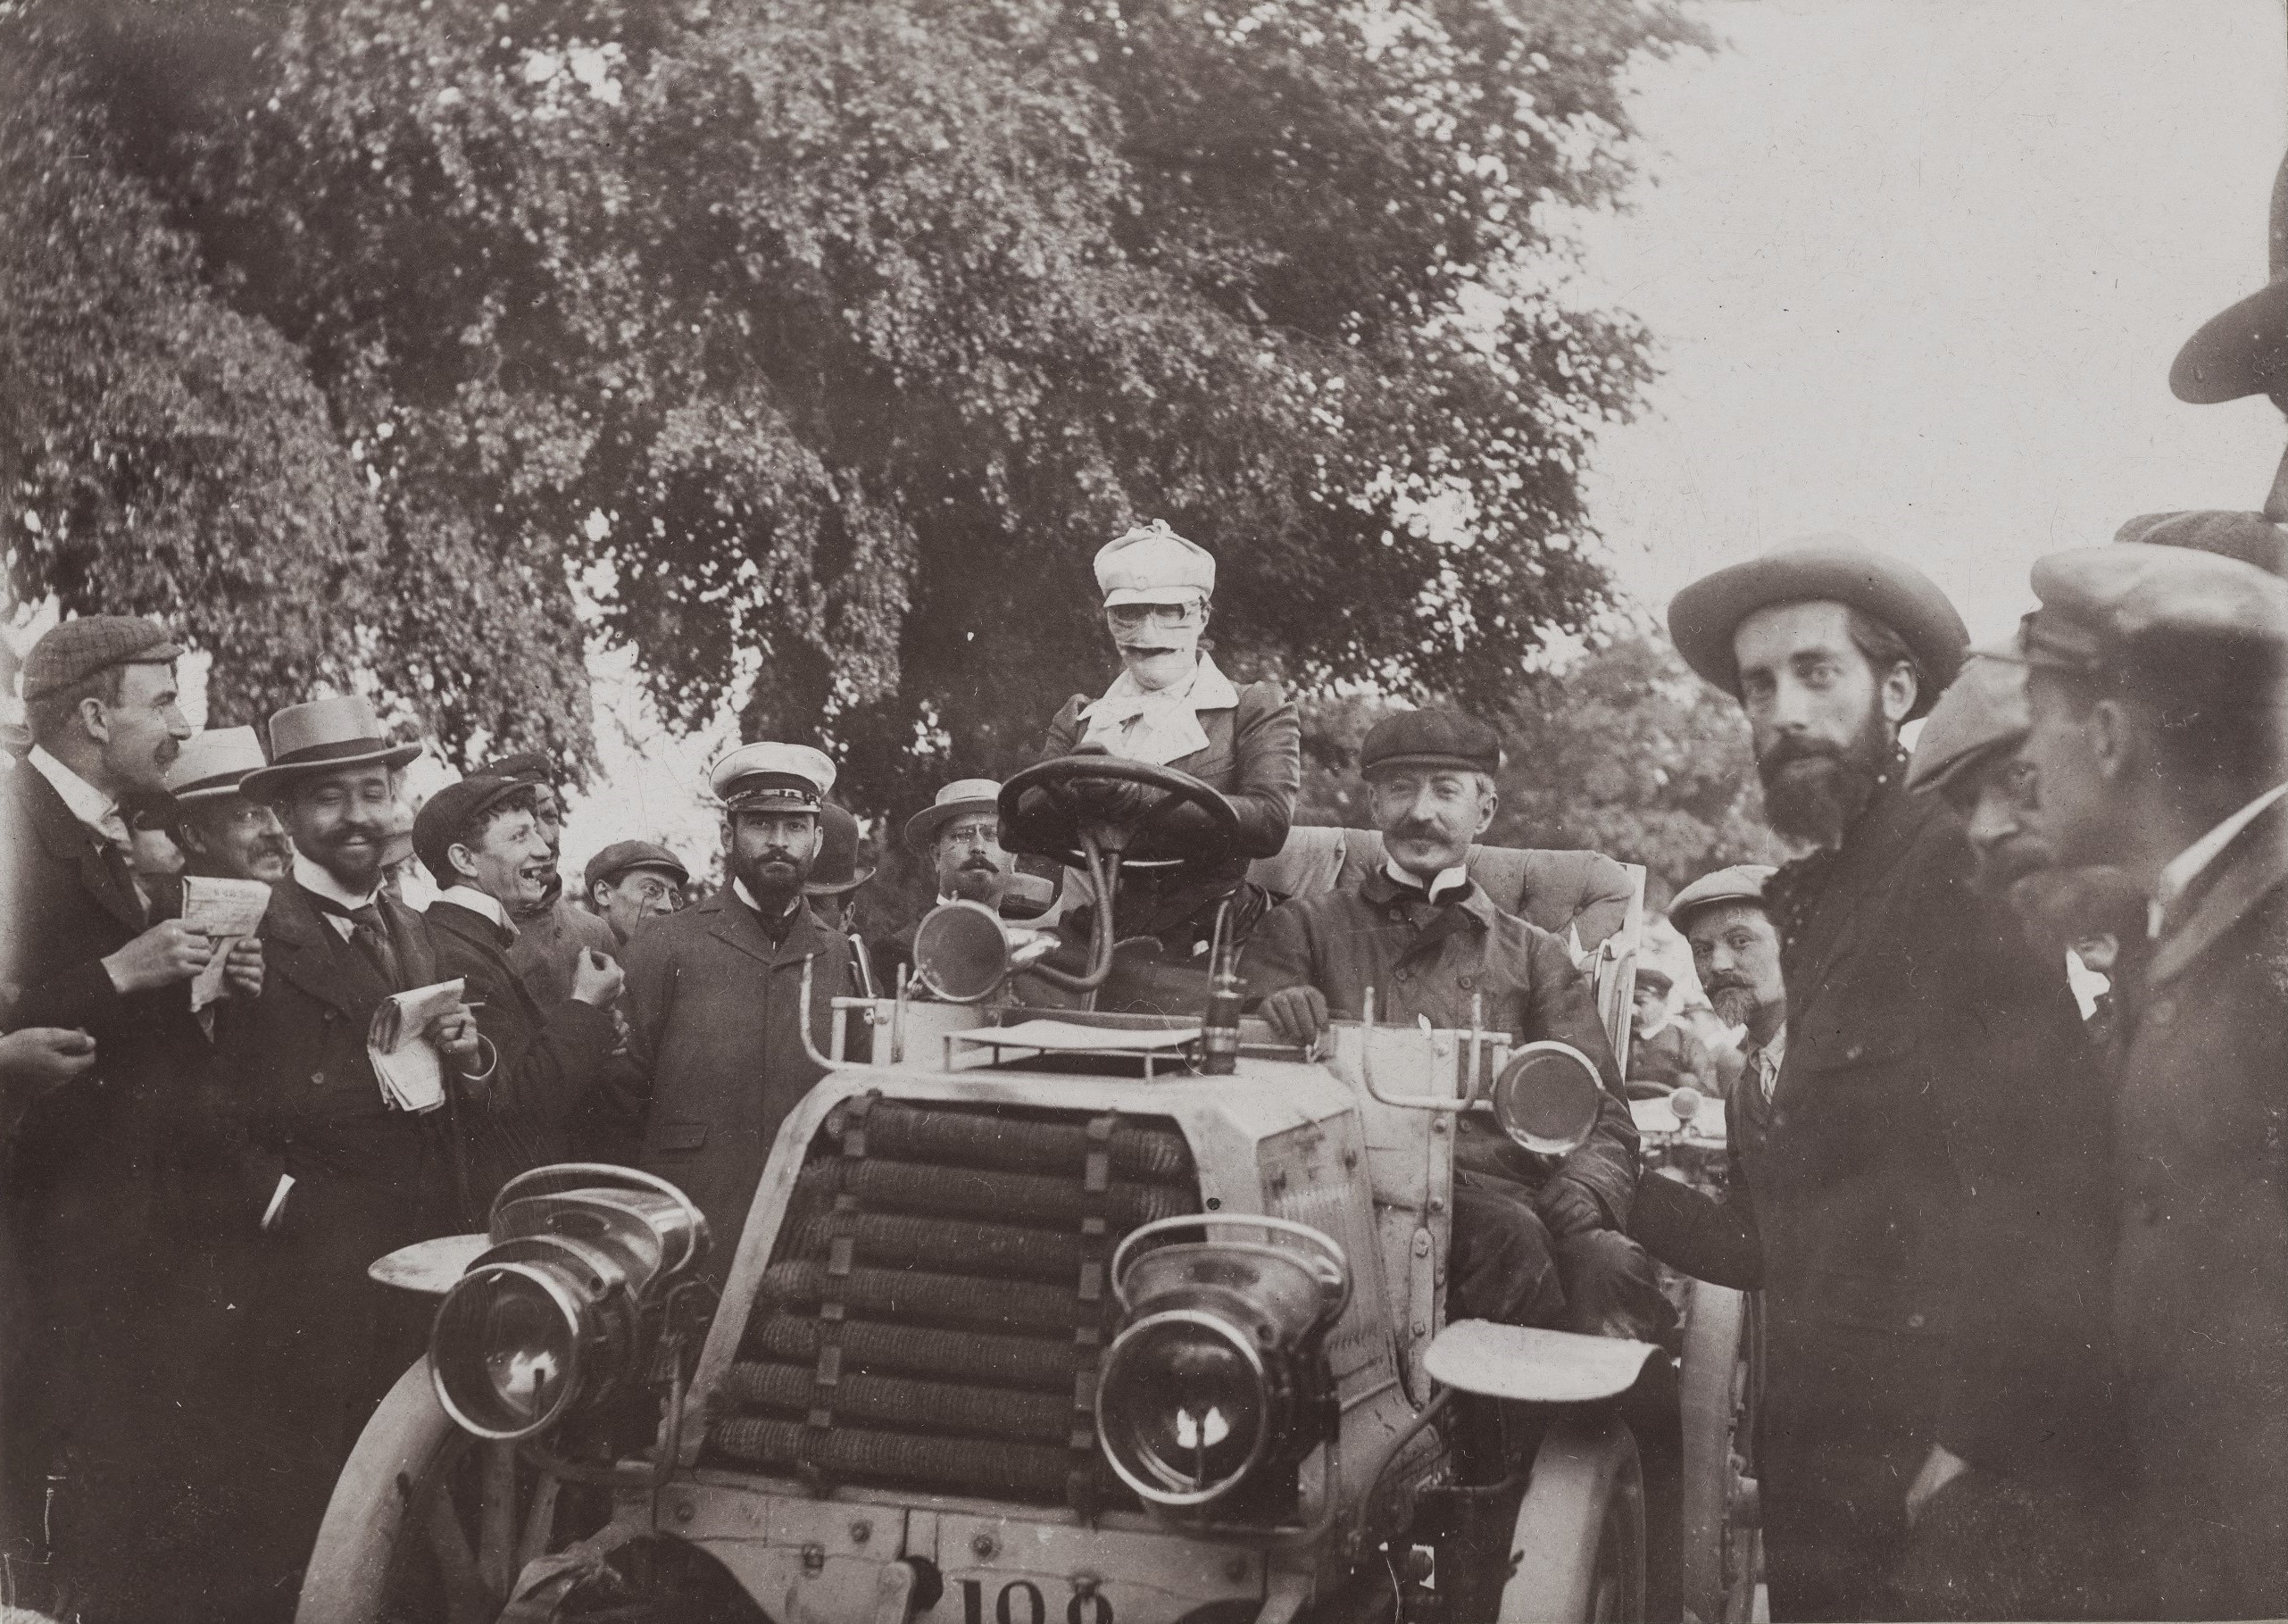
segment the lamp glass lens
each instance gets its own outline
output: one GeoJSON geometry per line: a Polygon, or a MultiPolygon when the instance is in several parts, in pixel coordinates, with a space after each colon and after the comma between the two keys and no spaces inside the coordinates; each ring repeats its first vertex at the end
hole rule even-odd
{"type": "Polygon", "coordinates": [[[1144,1328],[1123,1343],[1114,1365],[1105,1373],[1104,1444],[1141,1480],[1174,1495],[1198,1495],[1234,1485],[1251,1462],[1267,1422],[1267,1397],[1254,1368],[1229,1337],[1194,1322],[1171,1321],[1144,1328]]]}
{"type": "Polygon", "coordinates": [[[446,1303],[434,1351],[440,1383],[465,1420],[491,1436],[520,1437],[539,1429],[564,1403],[574,1370],[577,1331],[558,1303],[539,1284],[515,1273],[501,1272],[465,1278],[446,1303]]]}

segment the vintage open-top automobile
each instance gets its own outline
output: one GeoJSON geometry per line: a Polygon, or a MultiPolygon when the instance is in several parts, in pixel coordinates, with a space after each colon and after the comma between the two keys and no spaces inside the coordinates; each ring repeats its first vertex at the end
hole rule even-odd
{"type": "MultiPolygon", "coordinates": [[[[956,903],[934,914],[916,945],[919,985],[882,999],[836,998],[824,1078],[784,1124],[740,1235],[714,1237],[671,1183],[602,1165],[542,1169],[503,1190],[487,1235],[431,1242],[376,1264],[378,1278],[443,1294],[428,1358],[407,1371],[365,1430],[330,1503],[300,1598],[302,1624],[403,1620],[944,1620],[948,1624],[1277,1624],[1291,1620],[1562,1620],[1678,1616],[1676,1495],[1655,1487],[1652,1561],[1647,1559],[1647,1460],[1675,1457],[1675,1366],[1650,1345],[1445,1318],[1456,1114],[1487,1111],[1529,1148],[1558,1154],[1586,1136],[1602,1084],[1578,1051],[1488,1032],[1340,1022],[1316,1054],[1283,1045],[1239,1008],[1227,950],[1205,967],[1120,964],[1108,927],[1080,950],[956,903]],[[1456,1465],[1455,1430],[1494,1416],[1499,1434],[1476,1481],[1456,1465]]],[[[1576,856],[1482,850],[1473,864],[1503,904],[1576,936],[1617,1046],[1625,1043],[1643,875],[1596,858],[1599,884],[1518,894],[1576,856]]],[[[1003,800],[1111,771],[1149,790],[1144,808],[1106,823],[1062,792],[1061,838],[1030,839],[1114,887],[1123,862],[1152,862],[1153,818],[1172,799],[1213,807],[1215,792],[1168,770],[1077,756],[1019,774],[1003,800]]],[[[1336,883],[1370,833],[1297,829],[1278,874],[1285,890],[1336,883]]],[[[1710,1620],[1729,1610],[1713,1591],[1692,1608],[1710,1620]]]]}

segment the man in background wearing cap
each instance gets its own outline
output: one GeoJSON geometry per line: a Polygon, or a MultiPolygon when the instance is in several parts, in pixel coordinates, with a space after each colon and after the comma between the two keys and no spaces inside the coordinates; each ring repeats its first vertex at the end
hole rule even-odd
{"type": "Polygon", "coordinates": [[[560,861],[564,820],[563,803],[554,766],[542,753],[531,752],[503,756],[479,768],[474,776],[501,779],[532,787],[536,794],[538,829],[550,851],[550,876],[542,898],[512,913],[518,937],[507,957],[540,1007],[553,1007],[570,996],[573,976],[584,951],[591,949],[608,955],[619,952],[620,941],[607,923],[565,895],[564,879],[554,865],[560,861]]]}
{"type": "Polygon", "coordinates": [[[424,913],[437,945],[439,978],[464,979],[466,1002],[480,1012],[477,1024],[499,1057],[491,1078],[461,1100],[462,1134],[470,1155],[470,1211],[481,1214],[507,1179],[530,1169],[570,1159],[570,1127],[605,1071],[620,1037],[609,1010],[620,994],[625,974],[614,960],[585,949],[575,967],[570,997],[545,1010],[533,997],[505,957],[517,935],[510,914],[540,897],[555,862],[539,830],[531,786],[478,777],[444,787],[429,798],[414,821],[413,841],[439,892],[424,913]]]}
{"type": "MultiPolygon", "coordinates": [[[[172,1137],[209,1051],[191,1012],[186,984],[209,962],[209,943],[172,919],[155,921],[129,862],[131,837],[119,808],[129,795],[163,792],[165,773],[191,732],[178,706],[173,662],[182,651],[152,621],[94,615],[63,622],[46,634],[25,658],[21,680],[33,748],[0,787],[0,860],[6,862],[5,963],[0,963],[0,1029],[40,1028],[83,1034],[94,1043],[94,1069],[30,1103],[16,1131],[6,1190],[9,1237],[25,1278],[11,1303],[6,1396],[5,1539],[19,1562],[38,1545],[43,1473],[65,1468],[63,1453],[96,1400],[91,1372],[131,1337],[142,1287],[165,1273],[179,1239],[154,1204],[155,1156],[172,1137]]],[[[262,951],[250,942],[233,950],[231,989],[242,1001],[262,986],[262,951]]],[[[85,1497],[67,1481],[59,1536],[70,1541],[85,1497]]]]}
{"type": "MultiPolygon", "coordinates": [[[[396,811],[395,773],[421,753],[419,744],[392,744],[369,703],[352,695],[287,706],[270,720],[270,764],[241,779],[241,792],[277,807],[295,846],[288,877],[276,884],[261,929],[269,970],[260,999],[224,1008],[216,1026],[219,1057],[231,1093],[249,1276],[242,1338],[212,1381],[216,1404],[229,1406],[243,1461],[214,1475],[232,1523],[215,1546],[249,1596],[274,1592],[305,1561],[337,1474],[375,1403],[426,1343],[426,1313],[368,1279],[368,1265],[397,1247],[467,1228],[448,1112],[406,1112],[388,1100],[370,1062],[366,1041],[377,1007],[389,995],[443,980],[428,923],[381,888],[381,863],[396,811]]],[[[495,1063],[469,1009],[459,1004],[434,1019],[422,1037],[437,1050],[446,1074],[481,1086],[495,1063]]]]}
{"type": "Polygon", "coordinates": [[[1706,1045],[1673,1018],[1671,1005],[1675,984],[1667,971],[1652,963],[1638,964],[1632,1004],[1632,1037],[1627,1070],[1630,1082],[1652,1082],[1669,1088],[1688,1085],[1707,1093],[1714,1087],[1714,1061],[1706,1045]]]}
{"type": "Polygon", "coordinates": [[[1673,641],[1695,670],[1743,702],[1774,828],[1821,848],[1774,874],[1762,895],[1780,934],[1789,1034],[1754,1174],[1754,1212],[1769,1328],[1760,1476],[1775,1619],[2005,1616],[2070,1606],[2079,1553],[2023,1549],[1986,1525],[1996,1486],[2079,1484],[2088,1464],[2071,1449],[2101,1410],[2105,1372],[2087,1308],[2102,1255],[2103,1096],[2061,965],[2030,950],[2014,915],[1969,886],[1973,861],[1960,822],[1939,799],[1907,795],[1900,725],[1927,712],[1960,666],[1968,637],[1946,598],[1919,572],[1843,538],[1819,537],[1717,572],[1684,589],[1668,612],[1673,641]]]}
{"type": "MultiPolygon", "coordinates": [[[[931,862],[936,894],[932,907],[963,898],[999,912],[1016,868],[1016,859],[1000,845],[999,782],[984,779],[963,779],[941,787],[931,805],[914,813],[905,824],[904,837],[909,849],[931,862]]],[[[880,969],[886,987],[894,987],[900,967],[911,965],[919,917],[880,943],[880,969]]]]}
{"type": "Polygon", "coordinates": [[[240,788],[245,777],[266,765],[257,733],[252,726],[205,729],[186,743],[167,774],[167,787],[176,804],[187,873],[212,878],[249,879],[272,884],[287,877],[293,848],[274,808],[246,796],[240,788]]]}
{"type": "MultiPolygon", "coordinates": [[[[1219,908],[1231,900],[1234,938],[1244,943],[1271,899],[1245,878],[1251,859],[1277,855],[1285,842],[1301,783],[1300,723],[1294,708],[1276,682],[1231,683],[1201,644],[1211,615],[1217,562],[1211,554],[1156,521],[1131,529],[1100,550],[1094,563],[1109,635],[1122,659],[1122,672],[1098,699],[1074,695],[1049,726],[1044,760],[1090,750],[1169,767],[1201,780],[1227,797],[1238,817],[1239,833],[1227,855],[1211,867],[1189,863],[1160,872],[1138,871],[1122,877],[1115,935],[1157,937],[1170,961],[1185,964],[1208,952],[1219,908]]],[[[1175,854],[1210,827],[1209,814],[1196,805],[1177,804],[1155,821],[1155,840],[1175,854]]],[[[1149,800],[1152,793],[1129,785],[1077,785],[1083,806],[1111,819],[1149,800]]],[[[1085,904],[1065,918],[1082,940],[1086,935],[1085,904]]]]}
{"type": "Polygon", "coordinates": [[[584,891],[594,913],[606,923],[618,947],[624,950],[642,924],[680,911],[689,876],[682,862],[664,846],[641,840],[625,840],[608,845],[591,858],[583,875],[584,891]]]}
{"type": "Polygon", "coordinates": [[[1501,741],[1491,727],[1456,712],[1424,709],[1385,719],[1362,741],[1360,761],[1388,861],[1354,887],[1293,898],[1267,914],[1245,953],[1242,971],[1262,1014],[1288,1042],[1311,1043],[1333,1019],[1360,1019],[1371,988],[1378,1021],[1467,1029],[1477,1001],[1486,1025],[1522,1040],[1556,1039],[1573,1045],[1598,1066],[1608,1093],[1591,1139],[1559,1162],[1525,1152],[1475,1118],[1465,1118],[1456,1148],[1453,1289],[1470,1317],[1659,1341],[1674,1322],[1646,1257],[1622,1232],[1636,1183],[1636,1131],[1589,986],[1559,938],[1496,908],[1465,867],[1469,846],[1493,820],[1501,741]]]}
{"type": "Polygon", "coordinates": [[[818,812],[836,777],[831,759],[808,746],[758,742],[730,751],[711,771],[711,787],[723,804],[728,881],[723,888],[682,912],[646,924],[628,946],[629,1060],[648,1084],[650,1101],[641,1165],[674,1182],[701,1207],[716,1237],[709,1267],[719,1279],[734,1257],[753,1196],[780,1123],[822,1073],[807,1056],[800,1019],[804,965],[811,962],[811,1039],[822,1052],[828,1046],[832,999],[857,994],[850,941],[819,920],[803,895],[818,848],[818,812]]]}
{"type": "Polygon", "coordinates": [[[2157,1585],[2151,1617],[2288,1616],[2288,1161],[2282,1153],[2288,1112],[2288,583],[2230,557],[2125,543],[2053,555],[2035,563],[2032,582],[2042,606],[2022,629],[2031,729],[2023,752],[2040,776],[2043,829],[2067,863],[2114,865],[2151,895],[2154,942],[2118,1085],[2115,1120],[2117,1228],[2110,1300],[2136,1463],[2126,1542],[2157,1585]]]}

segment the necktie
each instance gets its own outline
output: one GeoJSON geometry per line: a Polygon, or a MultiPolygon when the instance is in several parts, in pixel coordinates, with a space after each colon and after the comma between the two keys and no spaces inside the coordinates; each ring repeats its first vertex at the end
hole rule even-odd
{"type": "Polygon", "coordinates": [[[400,968],[383,918],[377,904],[369,903],[357,907],[333,910],[352,921],[351,941],[367,958],[393,990],[403,990],[400,968]]]}
{"type": "Polygon", "coordinates": [[[120,847],[107,841],[98,843],[99,855],[108,878],[121,896],[147,918],[148,909],[137,885],[126,856],[120,847]]]}

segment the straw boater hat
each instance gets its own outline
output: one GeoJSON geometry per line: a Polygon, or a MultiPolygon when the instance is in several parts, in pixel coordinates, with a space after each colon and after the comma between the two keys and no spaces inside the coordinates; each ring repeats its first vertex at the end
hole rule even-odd
{"type": "Polygon", "coordinates": [[[1872,551],[1849,537],[1826,534],[1789,544],[1763,556],[1722,569],[1684,587],[1671,602],[1668,619],[1672,641],[1693,670],[1738,699],[1741,687],[1733,637],[1743,620],[1760,609],[1795,603],[1833,601],[1860,611],[1892,629],[1909,648],[1922,673],[1917,697],[1907,720],[1926,713],[1955,676],[1968,650],[1968,631],[1953,606],[1934,584],[1913,567],[1872,551]]]}
{"type": "Polygon", "coordinates": [[[193,803],[237,795],[245,777],[267,766],[256,729],[249,725],[206,729],[185,742],[165,775],[165,787],[178,802],[193,803]]]}
{"type": "Polygon", "coordinates": [[[939,789],[932,804],[910,817],[903,835],[911,849],[925,854],[933,853],[942,826],[958,817],[973,812],[997,812],[1002,784],[987,779],[967,779],[953,781],[939,789]]]}
{"type": "Polygon", "coordinates": [[[394,770],[404,766],[423,754],[420,743],[391,744],[369,701],[354,695],[332,696],[287,707],[273,714],[270,723],[270,765],[245,774],[239,786],[240,792],[254,799],[273,798],[296,778],[378,763],[394,770]]]}

